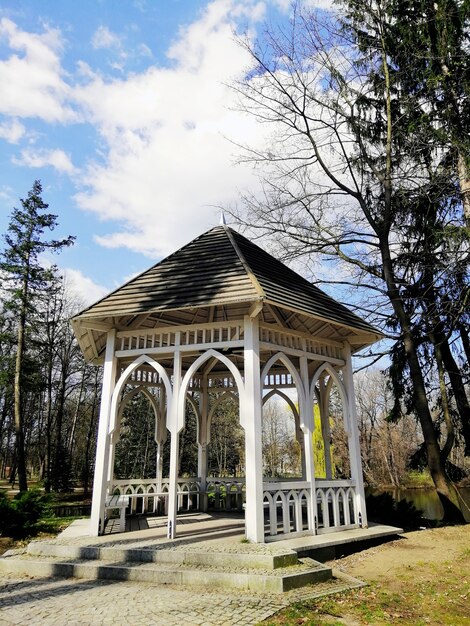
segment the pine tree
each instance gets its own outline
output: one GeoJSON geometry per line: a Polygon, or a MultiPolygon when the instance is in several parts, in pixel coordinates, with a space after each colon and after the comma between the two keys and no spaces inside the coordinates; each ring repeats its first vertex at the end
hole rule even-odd
{"type": "Polygon", "coordinates": [[[57,216],[45,212],[49,206],[41,198],[42,190],[41,182],[36,180],[26,199],[21,199],[21,209],[14,208],[10,220],[7,232],[4,237],[5,248],[0,256],[0,270],[5,291],[7,295],[4,308],[17,318],[14,387],[14,416],[16,440],[16,449],[19,487],[20,491],[27,491],[27,480],[24,429],[25,418],[22,398],[25,381],[24,363],[28,336],[31,330],[38,300],[43,297],[47,289],[52,285],[57,274],[57,267],[44,267],[38,257],[45,251],[57,252],[73,243],[74,237],[70,236],[60,240],[45,240],[44,235],[45,231],[52,231],[57,225],[57,216]]]}

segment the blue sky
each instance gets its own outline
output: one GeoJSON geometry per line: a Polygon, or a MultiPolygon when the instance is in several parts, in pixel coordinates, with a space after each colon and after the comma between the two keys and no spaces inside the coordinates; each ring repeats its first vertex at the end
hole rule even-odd
{"type": "MultiPolygon", "coordinates": [[[[86,304],[96,299],[219,222],[218,206],[233,204],[241,190],[256,190],[257,181],[251,168],[236,164],[235,142],[262,142],[264,129],[234,109],[235,95],[225,84],[242,77],[250,62],[233,39],[233,30],[248,30],[253,36],[266,20],[285,20],[290,3],[286,0],[97,0],[5,0],[0,7],[0,166],[0,232],[5,232],[11,210],[27,193],[35,179],[41,179],[50,211],[58,215],[61,235],[77,235],[77,245],[63,252],[56,260],[86,304]]],[[[328,5],[327,0],[317,0],[314,4],[328,5]]]]}

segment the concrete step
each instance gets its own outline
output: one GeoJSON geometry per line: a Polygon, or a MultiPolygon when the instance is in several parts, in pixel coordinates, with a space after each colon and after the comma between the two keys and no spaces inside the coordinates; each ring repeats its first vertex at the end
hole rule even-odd
{"type": "Polygon", "coordinates": [[[149,563],[161,563],[179,565],[208,566],[225,567],[229,562],[231,567],[270,570],[292,566],[298,564],[298,554],[293,550],[287,549],[273,553],[269,551],[262,553],[251,550],[243,551],[241,547],[235,549],[200,549],[188,547],[168,548],[163,547],[159,548],[142,546],[126,548],[113,546],[107,547],[92,545],[77,545],[47,541],[32,541],[27,548],[27,553],[32,556],[47,557],[55,557],[63,559],[96,560],[108,562],[149,563]]]}
{"type": "Polygon", "coordinates": [[[165,584],[204,587],[214,589],[235,589],[279,593],[307,585],[326,581],[332,577],[331,568],[309,558],[301,559],[294,565],[263,570],[259,568],[235,567],[231,562],[231,555],[226,555],[225,567],[205,565],[145,562],[109,562],[100,560],[70,559],[48,556],[37,557],[25,551],[12,550],[0,557],[0,573],[27,575],[35,577],[56,577],[92,579],[126,580],[158,584],[165,584]]]}

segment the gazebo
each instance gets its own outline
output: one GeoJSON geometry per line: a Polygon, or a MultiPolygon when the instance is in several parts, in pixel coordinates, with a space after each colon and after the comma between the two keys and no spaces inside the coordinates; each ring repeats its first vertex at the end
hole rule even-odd
{"type": "Polygon", "coordinates": [[[139,502],[142,511],[164,510],[168,538],[175,538],[179,511],[190,503],[202,510],[207,510],[209,493],[222,497],[224,510],[245,508],[245,538],[256,543],[303,534],[314,534],[367,526],[352,369],[351,355],[382,337],[377,330],[230,227],[222,225],[208,231],[71,319],[73,328],[86,360],[97,365],[104,364],[91,518],[91,535],[104,533],[106,511],[117,503],[116,495],[124,496],[133,511],[139,502]],[[144,393],[154,410],[157,459],[154,479],[114,480],[114,455],[125,405],[138,393],[144,393]],[[262,438],[263,403],[275,393],[286,400],[295,416],[297,437],[302,451],[302,478],[272,480],[263,477],[262,438]],[[214,480],[207,476],[207,449],[214,406],[210,396],[217,391],[217,398],[238,397],[240,422],[245,434],[245,477],[214,480]],[[330,454],[331,436],[328,409],[329,395],[334,386],[340,400],[349,453],[350,476],[334,477],[330,454]],[[198,476],[178,477],[179,434],[184,427],[186,403],[190,402],[197,417],[198,476]],[[319,407],[325,462],[324,477],[316,476],[313,445],[314,405],[319,407]],[[162,449],[168,435],[171,441],[169,477],[162,476],[162,449]],[[297,402],[292,402],[289,389],[297,390],[297,402]]]}

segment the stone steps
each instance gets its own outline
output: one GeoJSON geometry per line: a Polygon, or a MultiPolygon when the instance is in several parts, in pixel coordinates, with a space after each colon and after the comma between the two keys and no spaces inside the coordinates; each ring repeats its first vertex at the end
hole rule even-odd
{"type": "Polygon", "coordinates": [[[208,555],[198,555],[203,557],[199,563],[167,563],[134,561],[130,562],[112,562],[99,559],[88,560],[82,559],[66,559],[55,556],[34,556],[26,551],[9,551],[0,558],[0,572],[4,573],[46,578],[55,577],[90,579],[122,580],[160,584],[204,587],[208,589],[232,589],[279,593],[314,583],[323,582],[330,579],[332,575],[331,569],[309,558],[299,560],[295,565],[266,569],[235,566],[231,563],[231,554],[226,555],[225,566],[202,564],[208,555]]]}
{"type": "Polygon", "coordinates": [[[27,554],[31,556],[48,557],[55,557],[63,559],[84,560],[98,560],[106,562],[153,563],[184,565],[226,567],[228,562],[232,567],[268,570],[272,570],[296,565],[298,561],[298,555],[293,549],[275,553],[261,553],[249,550],[240,552],[217,550],[208,550],[185,548],[152,548],[143,546],[126,548],[113,546],[107,547],[92,545],[78,545],[59,543],[52,541],[32,541],[27,548],[27,554]]]}

